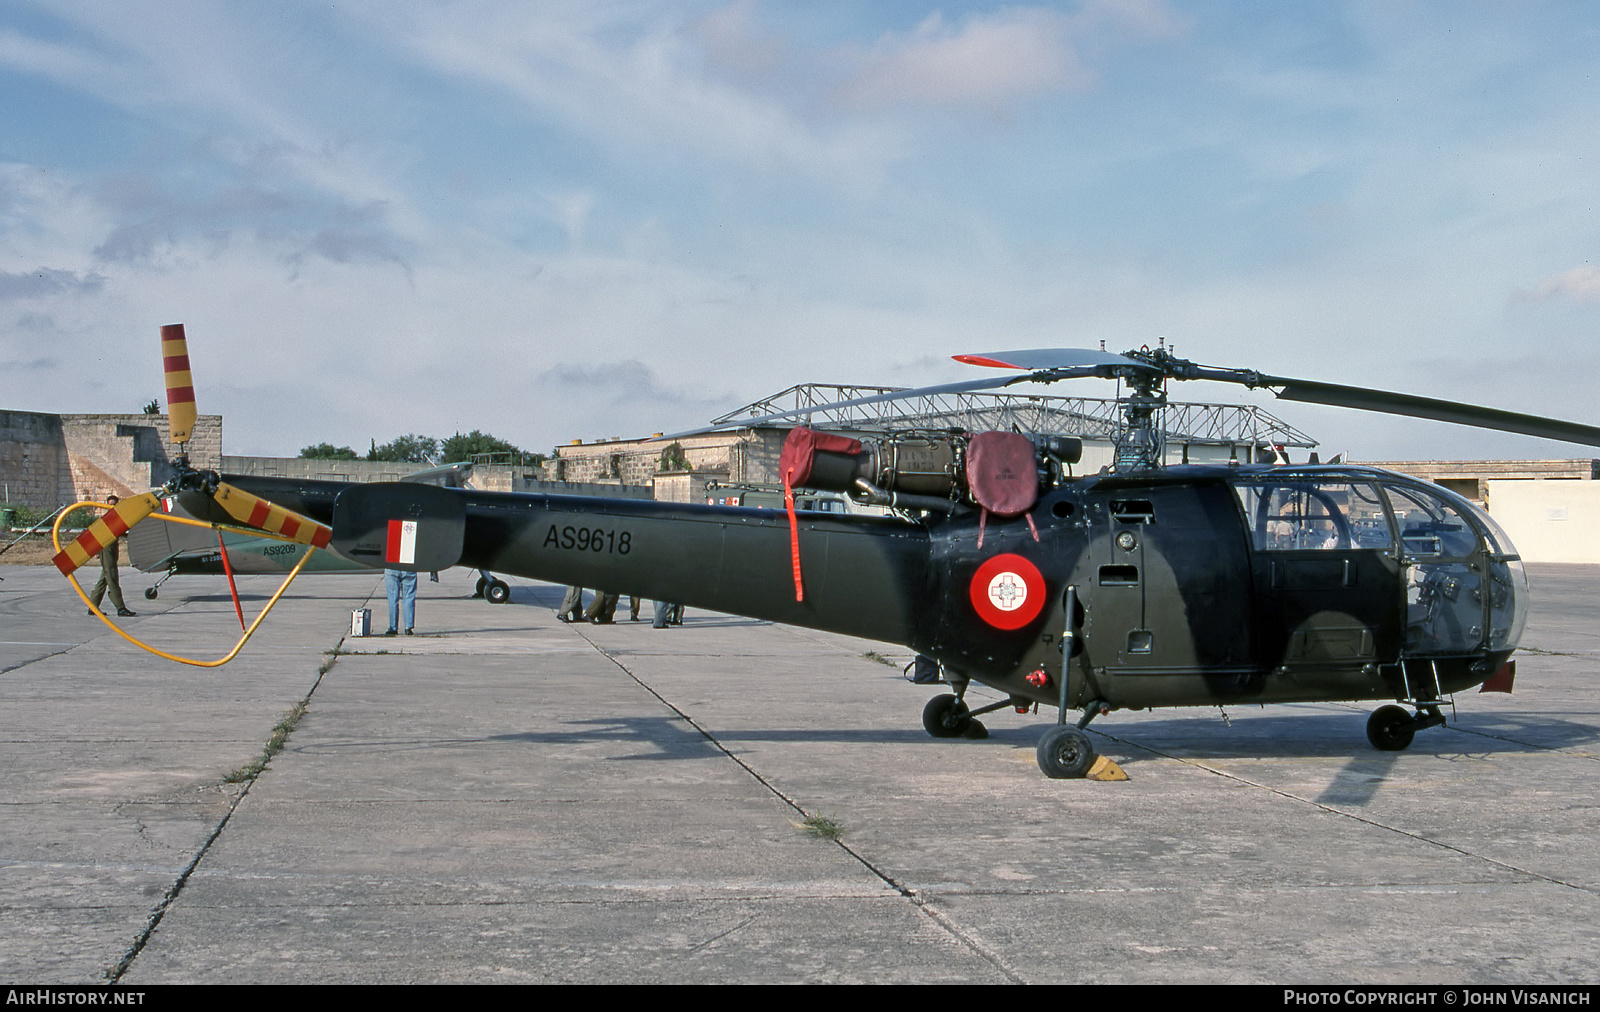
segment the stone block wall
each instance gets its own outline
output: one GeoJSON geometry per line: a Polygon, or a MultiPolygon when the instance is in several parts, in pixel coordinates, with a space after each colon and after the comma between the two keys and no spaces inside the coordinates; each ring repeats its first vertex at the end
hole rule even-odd
{"type": "MultiPolygon", "coordinates": [[[[656,481],[662,457],[672,443],[637,440],[612,440],[598,443],[579,443],[557,447],[557,459],[546,466],[546,475],[553,479],[582,482],[619,482],[629,485],[648,485],[656,481]]],[[[770,465],[765,468],[776,474],[777,449],[781,447],[783,432],[779,431],[772,448],[765,445],[772,437],[764,430],[753,433],[746,430],[685,437],[677,441],[689,466],[688,472],[716,475],[720,480],[766,480],[745,477],[747,456],[760,468],[770,455],[770,465]]],[[[677,486],[683,482],[675,477],[670,483],[674,490],[670,495],[673,501],[699,501],[704,497],[698,493],[683,500],[677,486]]],[[[670,496],[659,493],[657,497],[665,499],[670,496]]]]}
{"type": "Polygon", "coordinates": [[[68,469],[60,415],[0,410],[0,494],[10,503],[52,509],[71,495],[71,484],[64,479],[68,469]]]}
{"type": "MultiPolygon", "coordinates": [[[[167,416],[138,414],[54,414],[0,410],[0,490],[13,502],[48,510],[66,502],[142,493],[165,482],[172,472],[171,462],[178,451],[167,442],[167,416]]],[[[188,450],[192,462],[199,467],[217,468],[221,461],[222,416],[211,415],[198,418],[188,450]]]]}
{"type": "MultiPolygon", "coordinates": [[[[110,415],[60,415],[71,483],[77,498],[103,498],[106,494],[126,495],[144,492],[169,480],[179,448],[169,443],[167,416],[138,414],[110,415]]],[[[187,451],[194,467],[217,469],[221,461],[222,416],[212,415],[198,418],[187,451]]]]}
{"type": "Polygon", "coordinates": [[[385,461],[313,459],[277,457],[235,456],[230,455],[223,458],[220,471],[226,474],[296,478],[362,483],[399,481],[409,475],[426,468],[427,464],[385,461]]]}

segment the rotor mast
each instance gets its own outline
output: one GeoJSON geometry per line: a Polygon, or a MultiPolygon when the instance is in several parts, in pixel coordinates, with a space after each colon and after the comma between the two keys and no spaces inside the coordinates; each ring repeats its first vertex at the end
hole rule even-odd
{"type": "Polygon", "coordinates": [[[1156,369],[1129,369],[1121,376],[1132,389],[1123,402],[1125,428],[1116,436],[1114,470],[1148,470],[1160,467],[1164,461],[1164,433],[1159,421],[1159,413],[1166,407],[1167,399],[1165,387],[1166,371],[1162,366],[1170,354],[1164,346],[1153,352],[1146,348],[1127,357],[1146,362],[1156,369]]]}

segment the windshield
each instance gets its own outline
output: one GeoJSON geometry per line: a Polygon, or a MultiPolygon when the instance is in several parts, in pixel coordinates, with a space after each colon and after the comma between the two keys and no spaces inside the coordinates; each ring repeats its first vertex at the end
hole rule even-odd
{"type": "Polygon", "coordinates": [[[1452,653],[1481,649],[1508,650],[1516,647],[1526,622],[1528,594],[1525,572],[1506,533],[1481,509],[1465,499],[1440,487],[1385,482],[1403,559],[1408,568],[1408,613],[1407,650],[1415,654],[1452,653]]]}

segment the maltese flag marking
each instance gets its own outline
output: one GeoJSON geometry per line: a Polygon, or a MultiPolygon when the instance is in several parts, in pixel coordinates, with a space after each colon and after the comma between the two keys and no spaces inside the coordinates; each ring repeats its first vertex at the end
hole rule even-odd
{"type": "Polygon", "coordinates": [[[992,557],[981,564],[973,576],[969,586],[970,600],[979,617],[993,628],[1008,631],[1021,629],[1035,620],[1043,611],[1046,601],[1046,584],[1037,566],[1020,554],[1004,553],[992,557]]]}
{"type": "Polygon", "coordinates": [[[388,522],[388,534],[384,561],[391,563],[414,564],[416,547],[417,521],[404,521],[395,519],[388,522]]]}

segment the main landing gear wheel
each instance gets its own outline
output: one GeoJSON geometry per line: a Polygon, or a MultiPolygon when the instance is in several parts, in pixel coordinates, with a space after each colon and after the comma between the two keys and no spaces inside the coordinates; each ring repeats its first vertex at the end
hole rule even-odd
{"type": "Polygon", "coordinates": [[[1036,750],[1038,766],[1047,777],[1058,779],[1083,778],[1095,762],[1096,754],[1086,732],[1069,725],[1058,725],[1045,733],[1039,741],[1036,750]]]}
{"type": "Polygon", "coordinates": [[[485,595],[485,591],[489,584],[489,580],[480,576],[476,583],[474,592],[472,598],[483,598],[485,595]]]}
{"type": "Polygon", "coordinates": [[[987,738],[987,731],[982,723],[972,718],[965,703],[953,694],[943,694],[930,699],[922,714],[923,727],[930,735],[937,738],[948,738],[965,737],[971,739],[987,738]]]}
{"type": "Polygon", "coordinates": [[[484,592],[485,598],[492,604],[503,604],[509,601],[510,595],[509,585],[499,580],[489,582],[484,592]]]}
{"type": "Polygon", "coordinates": [[[1373,712],[1369,718],[1366,729],[1369,740],[1374,747],[1383,751],[1398,751],[1406,749],[1412,742],[1416,729],[1416,720],[1404,707],[1397,705],[1386,705],[1373,712]]]}

